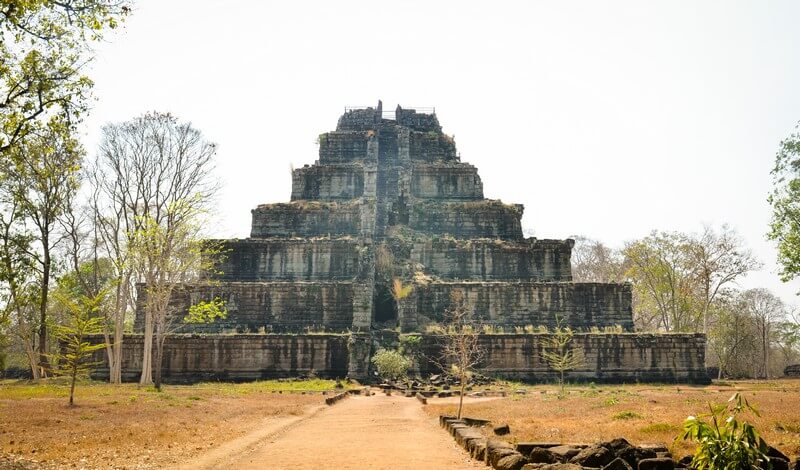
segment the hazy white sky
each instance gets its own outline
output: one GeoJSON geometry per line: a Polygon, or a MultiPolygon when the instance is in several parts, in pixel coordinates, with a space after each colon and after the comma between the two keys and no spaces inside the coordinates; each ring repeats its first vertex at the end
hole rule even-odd
{"type": "Polygon", "coordinates": [[[540,238],[563,238],[580,233],[616,246],[655,230],[699,231],[704,224],[731,224],[766,265],[743,282],[742,287],[766,286],[794,304],[800,283],[782,284],[776,274],[775,249],[765,238],[770,212],[766,199],[771,185],[770,172],[779,141],[787,136],[800,118],[800,1],[483,1],[257,1],[141,0],[123,30],[100,47],[93,68],[97,101],[86,125],[88,149],[94,152],[103,122],[125,120],[149,110],[170,111],[193,124],[219,145],[218,168],[224,187],[218,208],[223,216],[215,234],[221,237],[248,237],[251,209],[260,203],[287,201],[291,192],[290,165],[312,164],[317,157],[316,135],[333,129],[344,106],[373,105],[382,98],[385,108],[434,106],[446,133],[454,134],[463,160],[478,166],[487,197],[526,205],[523,225],[540,238]]]}

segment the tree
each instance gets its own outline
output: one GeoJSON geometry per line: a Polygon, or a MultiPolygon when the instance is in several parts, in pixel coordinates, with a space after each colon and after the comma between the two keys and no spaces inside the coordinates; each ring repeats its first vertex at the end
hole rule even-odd
{"type": "MultiPolygon", "coordinates": [[[[16,226],[8,229],[10,237],[15,237],[17,241],[15,249],[20,251],[10,257],[28,257],[24,264],[33,271],[37,285],[26,289],[29,295],[34,294],[35,298],[26,297],[28,301],[36,301],[39,314],[38,325],[38,347],[40,367],[44,370],[47,360],[49,342],[47,317],[49,305],[48,298],[53,277],[53,253],[62,238],[60,223],[64,215],[72,211],[71,202],[79,184],[78,175],[83,156],[83,150],[79,142],[71,135],[68,124],[58,121],[51,121],[47,126],[32,133],[7,152],[7,165],[0,172],[0,179],[3,183],[0,192],[0,201],[6,214],[5,221],[16,226]]],[[[18,304],[24,297],[15,293],[18,312],[29,307],[18,304]]],[[[24,288],[23,284],[16,284],[15,289],[24,288]]]]}
{"type": "Polygon", "coordinates": [[[161,340],[168,334],[166,322],[169,314],[168,297],[172,289],[169,283],[182,282],[195,275],[201,267],[203,247],[198,241],[203,229],[202,216],[208,213],[219,185],[211,176],[216,145],[205,139],[201,132],[167,113],[154,112],[117,124],[109,124],[104,127],[99,154],[94,166],[96,191],[93,205],[103,249],[115,266],[118,289],[114,300],[116,325],[113,345],[109,344],[115,357],[121,358],[122,324],[125,312],[132,303],[132,283],[147,282],[144,292],[148,297],[144,310],[144,345],[141,384],[152,383],[152,357],[154,332],[158,327],[161,340]]]}
{"type": "MultiPolygon", "coordinates": [[[[130,240],[134,269],[141,274],[141,278],[144,283],[143,293],[144,299],[143,303],[146,317],[151,320],[154,335],[152,340],[156,348],[154,384],[156,389],[160,391],[162,382],[162,368],[164,345],[168,336],[176,331],[178,325],[177,316],[171,306],[172,295],[177,286],[198,279],[203,271],[210,269],[215,265],[217,251],[207,242],[200,237],[200,225],[194,222],[198,216],[183,212],[185,219],[179,223],[174,223],[175,218],[168,216],[166,225],[156,223],[152,216],[146,219],[130,240]]],[[[213,299],[209,302],[201,302],[190,307],[188,314],[183,318],[186,323],[208,323],[220,318],[224,318],[227,313],[221,300],[213,299]]],[[[168,213],[183,211],[178,203],[178,208],[168,208],[168,213]]],[[[143,369],[142,376],[147,375],[143,369]]]]}
{"type": "Polygon", "coordinates": [[[623,282],[625,273],[624,260],[616,250],[606,246],[602,242],[582,236],[574,236],[575,244],[571,255],[573,281],[578,282],[616,283],[623,282]]]}
{"type": "Polygon", "coordinates": [[[573,339],[574,333],[569,327],[562,327],[561,320],[557,318],[557,325],[553,332],[544,338],[543,342],[545,347],[541,354],[542,359],[554,370],[559,374],[559,380],[560,390],[559,397],[565,397],[565,372],[581,367],[585,364],[585,357],[582,349],[570,347],[573,339]]]}
{"type": "Polygon", "coordinates": [[[106,294],[102,292],[93,298],[82,295],[76,300],[64,294],[57,294],[57,301],[66,310],[68,317],[68,322],[54,326],[54,335],[60,344],[55,353],[50,355],[54,366],[53,370],[55,374],[70,377],[70,388],[69,405],[73,406],[76,381],[80,377],[88,376],[93,367],[98,364],[92,360],[94,352],[104,347],[103,343],[93,344],[86,340],[88,336],[99,334],[102,330],[102,318],[97,315],[106,294]]]}
{"type": "Polygon", "coordinates": [[[710,325],[707,340],[708,350],[710,354],[716,361],[718,368],[718,379],[725,377],[731,377],[751,376],[754,369],[752,365],[752,359],[757,356],[757,348],[758,344],[752,320],[743,304],[740,292],[724,291],[711,306],[711,316],[713,320],[710,325]]]}
{"type": "Polygon", "coordinates": [[[781,266],[781,279],[785,282],[800,277],[800,122],[798,122],[793,133],[786,139],[781,142],[775,160],[775,165],[771,173],[773,180],[773,189],[767,200],[772,207],[772,216],[768,238],[777,242],[778,250],[778,261],[781,266]]]}
{"type": "Polygon", "coordinates": [[[770,350],[775,338],[775,328],[786,316],[786,310],[782,301],[766,289],[759,288],[748,290],[742,293],[743,310],[751,317],[758,336],[759,342],[760,361],[757,375],[764,379],[768,378],[770,369],[770,350]]]}
{"type": "Polygon", "coordinates": [[[638,307],[640,315],[646,316],[645,322],[667,331],[697,331],[701,316],[697,308],[698,302],[696,279],[694,265],[689,259],[690,241],[687,235],[675,232],[658,232],[654,231],[648,237],[626,244],[623,252],[629,267],[626,276],[631,280],[639,301],[638,307]]]}
{"type": "Polygon", "coordinates": [[[8,0],[0,3],[0,157],[32,133],[39,131],[47,124],[54,121],[66,123],[71,133],[87,109],[93,83],[83,72],[90,54],[89,43],[101,39],[104,32],[117,26],[120,20],[130,12],[128,2],[112,0],[8,0]]]}
{"type": "Polygon", "coordinates": [[[411,359],[396,350],[381,349],[370,359],[375,365],[379,376],[385,380],[395,381],[406,377],[408,370],[412,364],[411,359]]]}
{"type": "Polygon", "coordinates": [[[480,363],[484,354],[479,342],[479,326],[470,321],[470,317],[462,290],[455,289],[450,292],[450,304],[446,312],[446,326],[442,336],[443,344],[441,365],[444,371],[449,371],[458,378],[460,386],[459,402],[457,418],[461,419],[463,408],[463,399],[467,383],[480,363]]]}
{"type": "Polygon", "coordinates": [[[719,232],[708,226],[704,227],[702,234],[688,238],[688,254],[690,263],[694,265],[696,281],[699,285],[703,325],[703,333],[709,333],[709,312],[714,301],[722,289],[747,273],[752,270],[760,268],[760,263],[755,259],[750,250],[744,247],[742,241],[736,232],[727,225],[723,225],[719,232]]]}

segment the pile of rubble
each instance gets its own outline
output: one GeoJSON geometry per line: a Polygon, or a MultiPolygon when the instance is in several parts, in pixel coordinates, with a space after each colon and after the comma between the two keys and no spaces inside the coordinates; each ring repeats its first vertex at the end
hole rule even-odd
{"type": "MultiPolygon", "coordinates": [[[[668,470],[689,468],[692,458],[688,455],[676,461],[664,445],[644,445],[634,446],[624,439],[620,438],[591,445],[551,443],[542,442],[513,444],[496,438],[487,438],[478,427],[486,421],[465,419],[460,420],[450,416],[440,416],[440,425],[452,435],[458,444],[467,450],[472,457],[497,470],[569,470],[592,469],[615,470],[668,470]]],[[[798,461],[790,462],[789,458],[776,449],[770,447],[770,463],[773,470],[799,470],[798,461]]],[[[498,431],[502,426],[494,430],[496,434],[504,434],[498,431]]]]}

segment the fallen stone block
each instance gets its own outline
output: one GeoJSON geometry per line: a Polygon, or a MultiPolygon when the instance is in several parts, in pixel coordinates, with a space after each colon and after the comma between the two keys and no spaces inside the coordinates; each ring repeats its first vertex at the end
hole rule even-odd
{"type": "Polygon", "coordinates": [[[493,429],[494,434],[499,436],[506,435],[510,433],[510,429],[509,425],[505,424],[505,425],[498,426],[493,429]]]}
{"type": "Polygon", "coordinates": [[[603,470],[633,470],[631,466],[624,460],[620,458],[616,458],[603,468],[603,470]]]}
{"type": "Polygon", "coordinates": [[[528,461],[531,463],[548,463],[546,464],[560,463],[560,457],[546,449],[541,447],[537,447],[528,452],[528,461]]]}
{"type": "Polygon", "coordinates": [[[427,398],[422,395],[421,393],[417,393],[416,396],[416,397],[423,405],[427,405],[427,398]]]}
{"type": "Polygon", "coordinates": [[[533,449],[538,448],[547,449],[558,446],[563,445],[560,443],[538,442],[521,442],[516,444],[516,448],[521,454],[525,455],[529,454],[533,449]]]}
{"type": "Polygon", "coordinates": [[[513,453],[506,455],[502,457],[493,465],[496,470],[519,470],[527,463],[527,459],[523,456],[519,452],[513,451],[513,453]]]}
{"type": "Polygon", "coordinates": [[[562,461],[562,462],[566,462],[579,453],[581,449],[579,449],[573,446],[565,445],[561,445],[547,449],[551,452],[557,455],[562,461]]]}
{"type": "Polygon", "coordinates": [[[667,458],[650,458],[638,461],[638,470],[674,470],[675,464],[674,460],[667,458]]]}
{"type": "Polygon", "coordinates": [[[585,467],[601,468],[609,463],[616,458],[613,453],[604,447],[598,446],[593,446],[582,450],[568,461],[571,463],[585,467]]]}
{"type": "Polygon", "coordinates": [[[582,470],[582,467],[574,464],[566,463],[558,463],[554,464],[527,464],[523,466],[521,470],[582,470]]]}

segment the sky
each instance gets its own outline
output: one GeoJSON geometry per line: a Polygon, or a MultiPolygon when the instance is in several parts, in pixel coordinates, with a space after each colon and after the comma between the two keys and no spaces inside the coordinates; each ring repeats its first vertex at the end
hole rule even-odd
{"type": "Polygon", "coordinates": [[[445,132],[454,135],[462,160],[478,167],[487,197],[525,205],[523,228],[537,238],[591,237],[617,248],[654,230],[693,232],[726,223],[735,228],[765,267],[738,283],[740,288],[765,287],[796,305],[800,282],[780,283],[774,244],[765,239],[771,212],[766,199],[772,184],[770,173],[779,143],[791,133],[800,118],[800,27],[800,2],[792,1],[391,1],[263,1],[139,0],[124,27],[99,44],[90,71],[97,97],[84,129],[88,153],[95,153],[104,123],[123,121],[152,110],[173,112],[219,145],[217,171],[222,183],[214,236],[246,238],[250,231],[250,210],[260,203],[288,201],[291,189],[290,169],[317,160],[317,135],[333,129],[345,106],[373,106],[434,107],[445,132]]]}

